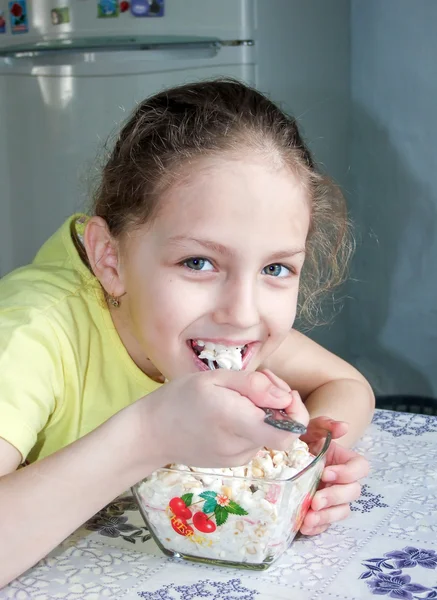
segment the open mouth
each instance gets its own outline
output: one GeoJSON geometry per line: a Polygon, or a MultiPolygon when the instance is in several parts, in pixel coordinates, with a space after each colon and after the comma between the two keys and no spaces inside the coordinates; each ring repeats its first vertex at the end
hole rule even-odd
{"type": "Polygon", "coordinates": [[[204,342],[200,340],[190,340],[190,344],[193,351],[199,360],[205,364],[210,369],[226,368],[233,370],[241,370],[243,366],[243,361],[248,351],[249,345],[235,346],[227,346],[210,342],[204,342]]]}

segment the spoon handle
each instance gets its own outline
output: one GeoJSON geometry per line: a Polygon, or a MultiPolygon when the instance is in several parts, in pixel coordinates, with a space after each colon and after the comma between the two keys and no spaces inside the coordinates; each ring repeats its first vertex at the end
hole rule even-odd
{"type": "Polygon", "coordinates": [[[307,429],[304,425],[292,419],[286,414],[284,410],[280,409],[280,410],[268,408],[263,408],[266,414],[264,421],[268,424],[279,429],[294,433],[301,435],[306,433],[307,429]]]}

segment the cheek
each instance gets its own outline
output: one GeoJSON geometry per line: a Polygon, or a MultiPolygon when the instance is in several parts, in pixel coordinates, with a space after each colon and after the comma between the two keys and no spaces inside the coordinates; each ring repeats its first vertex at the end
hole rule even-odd
{"type": "MultiPolygon", "coordinates": [[[[201,290],[194,285],[187,285],[187,282],[177,277],[164,277],[160,280],[155,279],[152,285],[145,291],[143,295],[146,299],[145,304],[149,313],[145,317],[153,329],[165,334],[166,332],[177,335],[181,332],[201,315],[205,306],[208,306],[205,290],[201,290]]],[[[144,314],[145,308],[141,310],[144,314]]]]}
{"type": "Polygon", "coordinates": [[[269,299],[265,299],[268,301],[268,313],[269,327],[271,334],[280,336],[285,335],[292,328],[296,315],[297,309],[298,285],[288,290],[276,290],[271,294],[269,299]]]}
{"type": "Polygon", "coordinates": [[[270,329],[272,334],[281,341],[287,336],[289,332],[292,328],[294,323],[296,314],[296,310],[294,308],[291,312],[289,309],[286,313],[285,311],[278,317],[276,317],[275,321],[271,323],[270,329]]]}

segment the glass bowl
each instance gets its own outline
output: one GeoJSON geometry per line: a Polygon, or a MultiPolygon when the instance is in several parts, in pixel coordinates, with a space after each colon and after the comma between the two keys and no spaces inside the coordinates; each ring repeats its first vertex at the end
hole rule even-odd
{"type": "Polygon", "coordinates": [[[299,530],[321,478],[331,437],[328,431],[321,450],[305,468],[291,478],[285,480],[250,477],[224,476],[213,473],[163,468],[156,471],[133,487],[132,491],[148,529],[161,551],[168,556],[209,564],[258,570],[265,570],[288,549],[299,530]]]}

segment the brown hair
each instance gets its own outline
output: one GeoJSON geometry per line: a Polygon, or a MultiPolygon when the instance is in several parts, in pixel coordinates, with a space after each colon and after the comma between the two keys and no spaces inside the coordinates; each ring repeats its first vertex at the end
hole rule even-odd
{"type": "Polygon", "coordinates": [[[145,100],[138,106],[121,131],[105,166],[94,200],[94,213],[105,219],[113,236],[118,238],[133,227],[149,222],[156,216],[161,195],[173,183],[176,170],[189,161],[227,151],[237,152],[243,148],[253,149],[281,165],[286,165],[300,175],[309,192],[311,200],[311,223],[307,243],[307,252],[300,285],[298,317],[306,323],[313,324],[320,320],[322,297],[344,281],[353,245],[343,196],[329,180],[318,172],[311,155],[300,135],[296,121],[259,92],[235,80],[221,79],[188,84],[167,90],[145,100]]]}

